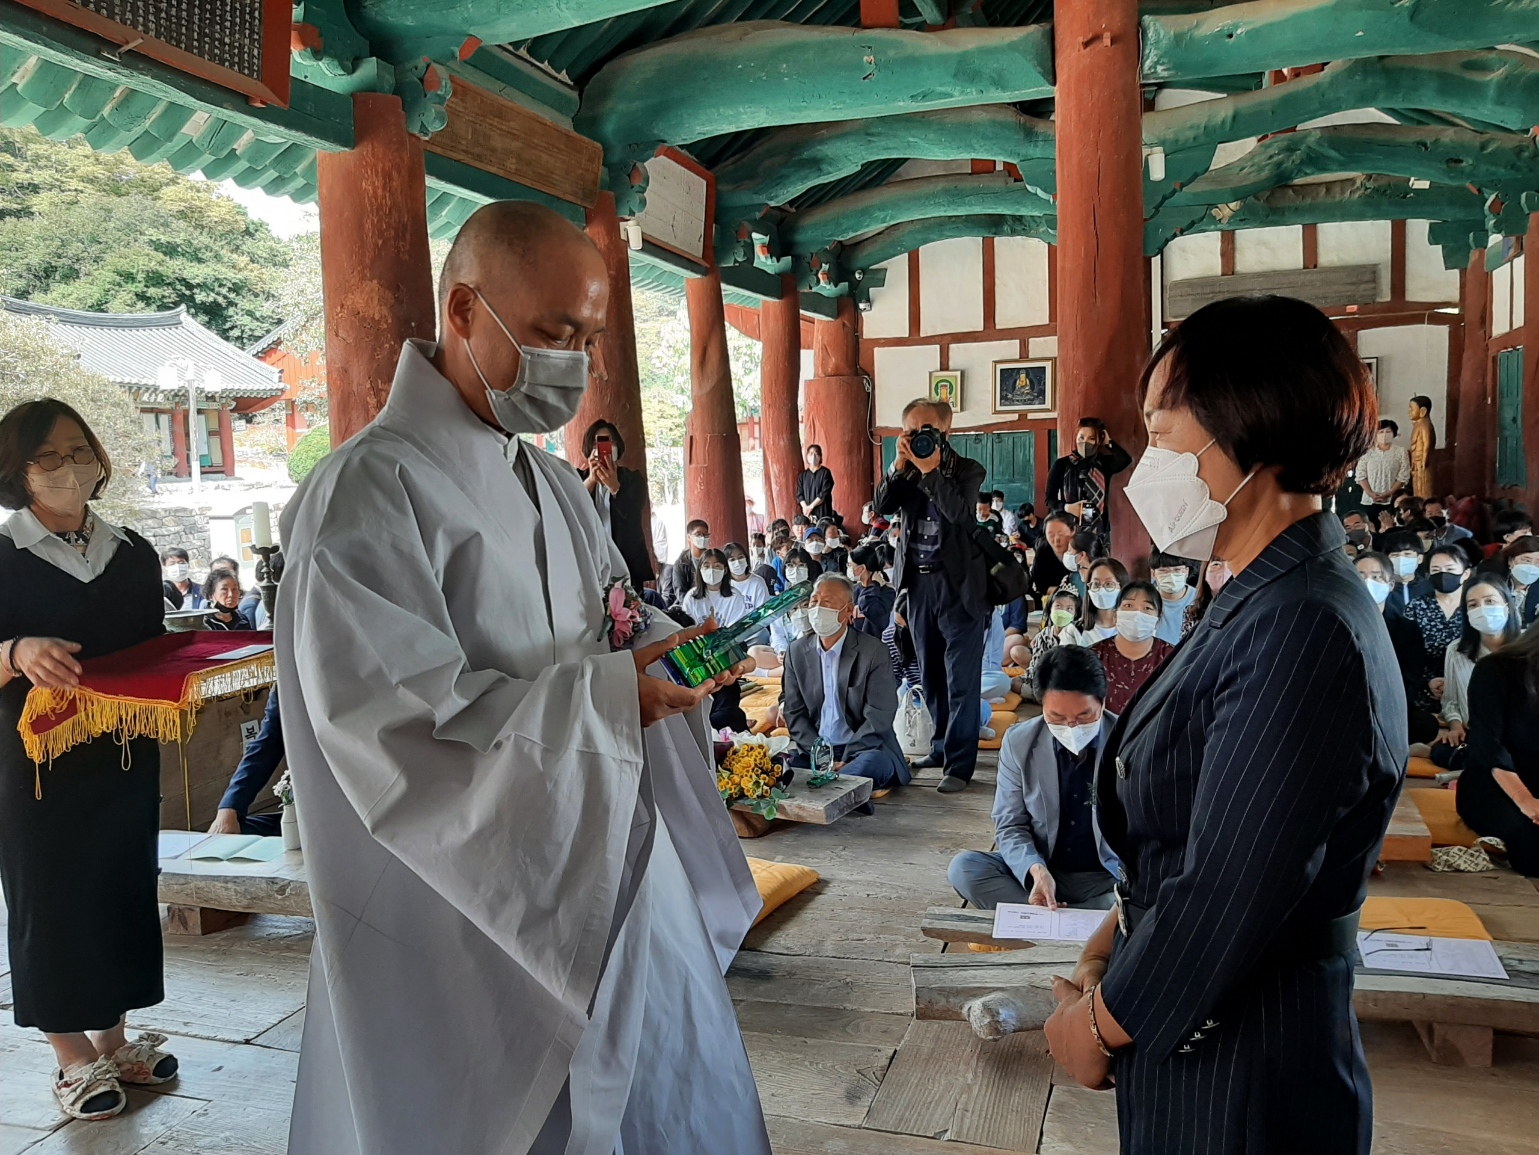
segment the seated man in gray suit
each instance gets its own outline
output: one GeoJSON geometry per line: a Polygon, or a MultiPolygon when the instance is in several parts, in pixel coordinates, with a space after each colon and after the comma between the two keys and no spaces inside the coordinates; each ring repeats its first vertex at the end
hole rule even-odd
{"type": "Polygon", "coordinates": [[[1108,683],[1097,655],[1080,646],[1060,646],[1048,651],[1039,662],[1035,681],[1044,714],[1008,730],[1000,753],[993,816],[996,827],[996,852],[965,851],[953,858],[947,877],[959,894],[975,907],[992,910],[1001,902],[1110,909],[1120,864],[1106,845],[1092,811],[1096,757],[1117,718],[1103,707],[1108,683]]]}
{"type": "Polygon", "coordinates": [[[881,640],[850,628],[854,606],[854,585],[843,575],[828,573],[817,578],[809,603],[808,616],[813,633],[794,641],[786,652],[783,679],[783,707],[788,730],[805,758],[820,737],[833,748],[835,763],[841,772],[871,778],[875,794],[910,782],[910,774],[893,729],[897,705],[897,689],[888,653],[881,640]]]}

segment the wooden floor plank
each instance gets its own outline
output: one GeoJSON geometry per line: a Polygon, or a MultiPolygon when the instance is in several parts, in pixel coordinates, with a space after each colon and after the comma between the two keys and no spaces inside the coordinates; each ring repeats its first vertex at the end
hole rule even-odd
{"type": "Polygon", "coordinates": [[[29,1155],[137,1155],[209,1104],[195,1099],[151,1094],[132,1087],[128,1092],[129,1104],[122,1114],[110,1119],[91,1122],[73,1120],[25,1152],[29,1155]]]}
{"type": "Polygon", "coordinates": [[[1036,1151],[1052,1084],[1053,1063],[1041,1032],[1021,1032],[994,1042],[978,1042],[974,1075],[966,1096],[959,1104],[949,1139],[1002,1149],[1036,1151]]]}
{"type": "Polygon", "coordinates": [[[963,1143],[932,1140],[905,1135],[835,1126],[771,1115],[766,1117],[772,1149],[776,1155],[1000,1155],[999,1150],[963,1143]]]}
{"type": "Polygon", "coordinates": [[[1119,1147],[1115,1093],[1107,1091],[1095,1091],[1070,1083],[1053,1085],[1044,1118],[1039,1148],[1040,1155],[1118,1155],[1119,1147]]]}
{"type": "Polygon", "coordinates": [[[251,1040],[257,1045],[295,1052],[300,1050],[306,1011],[302,1008],[251,1040]]]}
{"type": "Polygon", "coordinates": [[[769,954],[760,952],[740,951],[726,977],[733,999],[776,1002],[904,1014],[911,1013],[914,1004],[908,966],[900,963],[769,954]]]}
{"type": "Polygon", "coordinates": [[[743,1031],[771,1035],[783,1035],[840,1042],[862,1043],[894,1049],[901,1043],[912,1020],[912,1015],[808,1006],[795,1003],[780,1003],[749,1000],[736,1002],[737,1021],[743,1031]]]}
{"type": "Polygon", "coordinates": [[[857,1126],[864,1120],[892,1059],[894,1048],[843,1042],[744,1032],[744,1043],[762,1100],[772,1101],[778,1110],[795,1117],[825,1123],[857,1126]]]}
{"type": "Polygon", "coordinates": [[[909,1029],[864,1122],[867,1128],[937,1139],[949,1138],[959,1101],[963,1098],[974,1072],[979,1039],[963,1023],[915,1022],[909,1029]]]}
{"type": "Polygon", "coordinates": [[[286,1155],[288,1135],[288,1111],[280,1112],[226,1102],[206,1104],[145,1148],[142,1155],[286,1155]]]}

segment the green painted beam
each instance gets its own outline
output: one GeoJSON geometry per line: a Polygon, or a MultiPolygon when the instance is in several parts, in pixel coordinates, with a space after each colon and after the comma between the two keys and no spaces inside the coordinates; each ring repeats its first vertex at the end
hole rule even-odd
{"type": "Polygon", "coordinates": [[[1056,235],[1053,218],[1000,215],[972,215],[920,219],[893,226],[844,249],[839,258],[841,265],[850,270],[863,270],[882,263],[931,243],[964,237],[993,237],[1030,236],[1056,244],[1056,235]]]}
{"type": "Polygon", "coordinates": [[[1526,191],[1539,191],[1539,143],[1531,137],[1514,133],[1486,134],[1463,129],[1377,124],[1354,124],[1302,130],[1270,137],[1238,160],[1207,173],[1169,198],[1170,206],[1217,205],[1241,200],[1270,189],[1329,174],[1370,173],[1456,185],[1472,184],[1484,190],[1502,192],[1504,199],[1515,199],[1526,191]]]}
{"type": "Polygon", "coordinates": [[[914,220],[946,216],[1007,215],[1038,218],[1055,216],[1055,205],[1024,183],[1015,182],[1004,172],[981,175],[947,175],[894,182],[841,197],[788,218],[780,227],[779,235],[783,251],[802,253],[812,252],[848,238],[914,220]]]}
{"type": "Polygon", "coordinates": [[[1187,14],[1150,14],[1141,18],[1141,73],[1146,83],[1168,83],[1371,56],[1432,53],[1533,41],[1539,34],[1539,0],[1251,0],[1187,14]]]}
{"type": "Polygon", "coordinates": [[[1052,31],[1046,24],[1019,28],[960,28],[933,33],[798,25],[766,21],[710,26],[627,53],[607,63],[588,85],[575,123],[578,131],[601,142],[615,160],[646,156],[658,142],[678,144],[747,129],[1008,102],[1050,96],[1053,90],[1052,31]]]}
{"type": "Polygon", "coordinates": [[[1412,189],[1405,179],[1369,175],[1345,178],[1341,180],[1275,188],[1233,204],[1181,209],[1168,206],[1145,223],[1145,253],[1157,255],[1176,235],[1280,226],[1371,220],[1424,219],[1434,221],[1469,220],[1471,230],[1481,228],[1485,214],[1483,197],[1464,188],[1445,185],[1422,190],[1412,189]]]}
{"type": "Polygon", "coordinates": [[[1165,176],[1161,182],[1146,181],[1146,202],[1152,209],[1183,185],[1206,173],[1219,143],[1278,132],[1325,115],[1362,107],[1432,109],[1497,125],[1518,133],[1539,123],[1539,58],[1513,51],[1487,50],[1346,61],[1330,64],[1323,72],[1257,91],[1144,114],[1142,131],[1145,146],[1165,151],[1165,176]]]}
{"type": "Polygon", "coordinates": [[[784,204],[806,189],[851,175],[870,161],[895,158],[939,160],[989,159],[1019,164],[1026,182],[1050,192],[1056,188],[1053,122],[1027,116],[1006,105],[982,105],[970,108],[942,109],[884,117],[787,127],[770,132],[756,147],[716,169],[718,205],[727,208],[784,204]]]}
{"type": "Polygon", "coordinates": [[[376,53],[394,61],[424,55],[439,58],[452,57],[467,38],[473,36],[488,44],[504,44],[593,23],[660,6],[668,0],[437,0],[431,4],[420,0],[348,0],[348,14],[356,28],[369,39],[376,53]]]}

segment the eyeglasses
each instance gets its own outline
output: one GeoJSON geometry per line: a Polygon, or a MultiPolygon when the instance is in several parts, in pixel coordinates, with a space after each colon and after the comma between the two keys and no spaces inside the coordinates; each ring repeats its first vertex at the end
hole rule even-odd
{"type": "Polygon", "coordinates": [[[44,472],[54,472],[67,463],[86,466],[98,463],[98,456],[90,446],[80,446],[68,455],[50,451],[37,454],[29,463],[37,466],[44,472]]]}

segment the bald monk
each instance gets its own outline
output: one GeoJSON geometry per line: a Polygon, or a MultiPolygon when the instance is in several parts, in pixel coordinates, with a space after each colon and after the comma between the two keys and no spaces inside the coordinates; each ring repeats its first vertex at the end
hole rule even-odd
{"type": "Polygon", "coordinates": [[[708,763],[700,706],[717,683],[687,691],[646,671],[674,641],[663,616],[631,649],[612,653],[604,635],[604,591],[626,569],[573,467],[521,439],[564,426],[588,385],[588,353],[606,324],[607,269],[586,236],[551,211],[519,203],[483,206],[462,228],[441,275],[439,342],[407,341],[383,412],[314,471],[283,515],[286,569],[277,635],[288,759],[294,775],[317,929],[289,1150],[294,1155],[576,1155],[767,1154],[761,1108],[722,974],[761,904],[708,763]]]}

